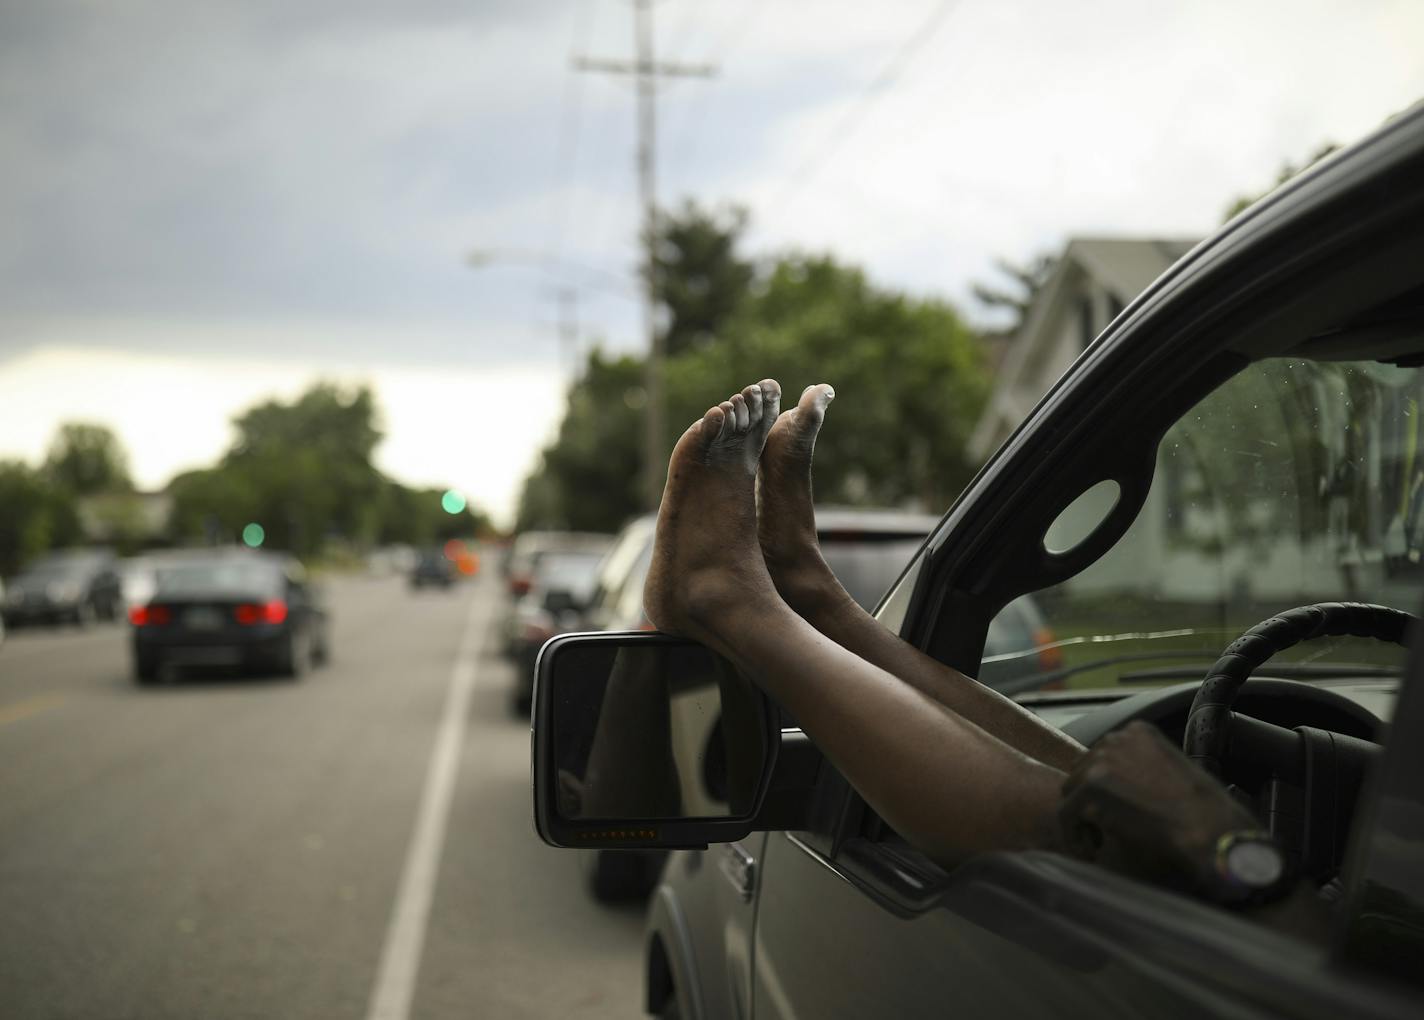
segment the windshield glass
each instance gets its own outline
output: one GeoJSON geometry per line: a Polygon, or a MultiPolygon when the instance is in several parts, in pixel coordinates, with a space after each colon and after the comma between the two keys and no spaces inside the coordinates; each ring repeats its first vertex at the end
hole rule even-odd
{"type": "MultiPolygon", "coordinates": [[[[1071,687],[1195,680],[1240,632],[1286,608],[1323,601],[1359,601],[1411,608],[1424,565],[1424,464],[1419,421],[1424,385],[1420,370],[1370,362],[1319,362],[1285,358],[1258,361],[1212,393],[1172,426],[1161,444],[1151,493],[1132,527],[1108,553],[1077,576],[1006,608],[992,626],[980,675],[996,686],[1023,689],[1062,682],[1071,687]]],[[[1404,649],[1361,638],[1306,642],[1276,657],[1276,674],[1307,679],[1396,672],[1403,665],[1404,649]]],[[[1101,517],[1107,508],[1075,504],[1066,512],[1101,517]]]]}

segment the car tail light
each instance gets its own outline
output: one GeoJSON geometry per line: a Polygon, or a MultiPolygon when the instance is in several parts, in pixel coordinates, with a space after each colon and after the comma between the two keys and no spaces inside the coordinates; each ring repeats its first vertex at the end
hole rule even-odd
{"type": "Polygon", "coordinates": [[[141,627],[159,625],[165,625],[171,622],[171,611],[167,606],[157,605],[138,605],[130,608],[129,617],[131,624],[136,627],[141,627]]]}
{"type": "Polygon", "coordinates": [[[279,624],[285,621],[288,615],[288,606],[283,600],[273,600],[260,604],[240,604],[234,608],[234,617],[240,625],[253,625],[261,623],[279,624]]]}

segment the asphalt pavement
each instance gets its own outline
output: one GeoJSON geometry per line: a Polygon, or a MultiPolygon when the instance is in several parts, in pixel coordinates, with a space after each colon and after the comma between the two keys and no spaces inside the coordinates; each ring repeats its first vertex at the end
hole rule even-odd
{"type": "Polygon", "coordinates": [[[126,625],[11,631],[0,656],[0,1018],[320,1018],[635,1017],[641,1015],[641,909],[610,910],[593,904],[583,890],[579,856],[540,844],[531,827],[528,723],[509,714],[510,667],[499,657],[495,634],[503,599],[496,578],[482,578],[451,591],[412,593],[399,579],[351,577],[328,582],[332,622],[331,663],[298,681],[208,675],[141,689],[131,681],[126,625]]]}

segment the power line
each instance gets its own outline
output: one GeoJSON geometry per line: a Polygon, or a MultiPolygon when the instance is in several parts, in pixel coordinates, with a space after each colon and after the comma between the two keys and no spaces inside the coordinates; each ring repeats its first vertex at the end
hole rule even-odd
{"type": "Polygon", "coordinates": [[[836,152],[861,127],[876,104],[894,89],[909,66],[959,5],[960,0],[942,0],[907,39],[861,94],[859,99],[837,123],[814,154],[802,163],[796,172],[789,177],[787,186],[773,208],[782,211],[807,191],[812,180],[836,152]]]}
{"type": "MultiPolygon", "coordinates": [[[[552,206],[547,250],[557,258],[562,255],[563,244],[574,207],[572,187],[575,182],[581,138],[583,76],[570,70],[565,76],[558,136],[556,143],[553,172],[556,180],[563,179],[557,201],[552,206]]],[[[576,0],[575,10],[569,50],[570,60],[586,44],[592,23],[593,0],[576,0]]]]}
{"type": "MultiPolygon", "coordinates": [[[[709,59],[719,65],[725,65],[728,56],[752,34],[752,30],[772,4],[772,0],[747,0],[739,16],[734,20],[732,28],[723,34],[718,43],[707,51],[709,59]]],[[[702,121],[701,114],[706,105],[708,93],[703,90],[696,98],[678,122],[678,129],[669,151],[680,154],[680,165],[684,167],[692,165],[699,144],[707,135],[705,128],[701,129],[702,121]]]]}

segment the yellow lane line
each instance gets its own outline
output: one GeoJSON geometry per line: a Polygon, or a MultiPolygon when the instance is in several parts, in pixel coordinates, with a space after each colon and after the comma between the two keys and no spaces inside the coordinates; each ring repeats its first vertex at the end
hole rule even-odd
{"type": "Polygon", "coordinates": [[[41,695],[0,707],[0,725],[17,721],[57,706],[67,700],[64,696],[56,695],[41,695]]]}

